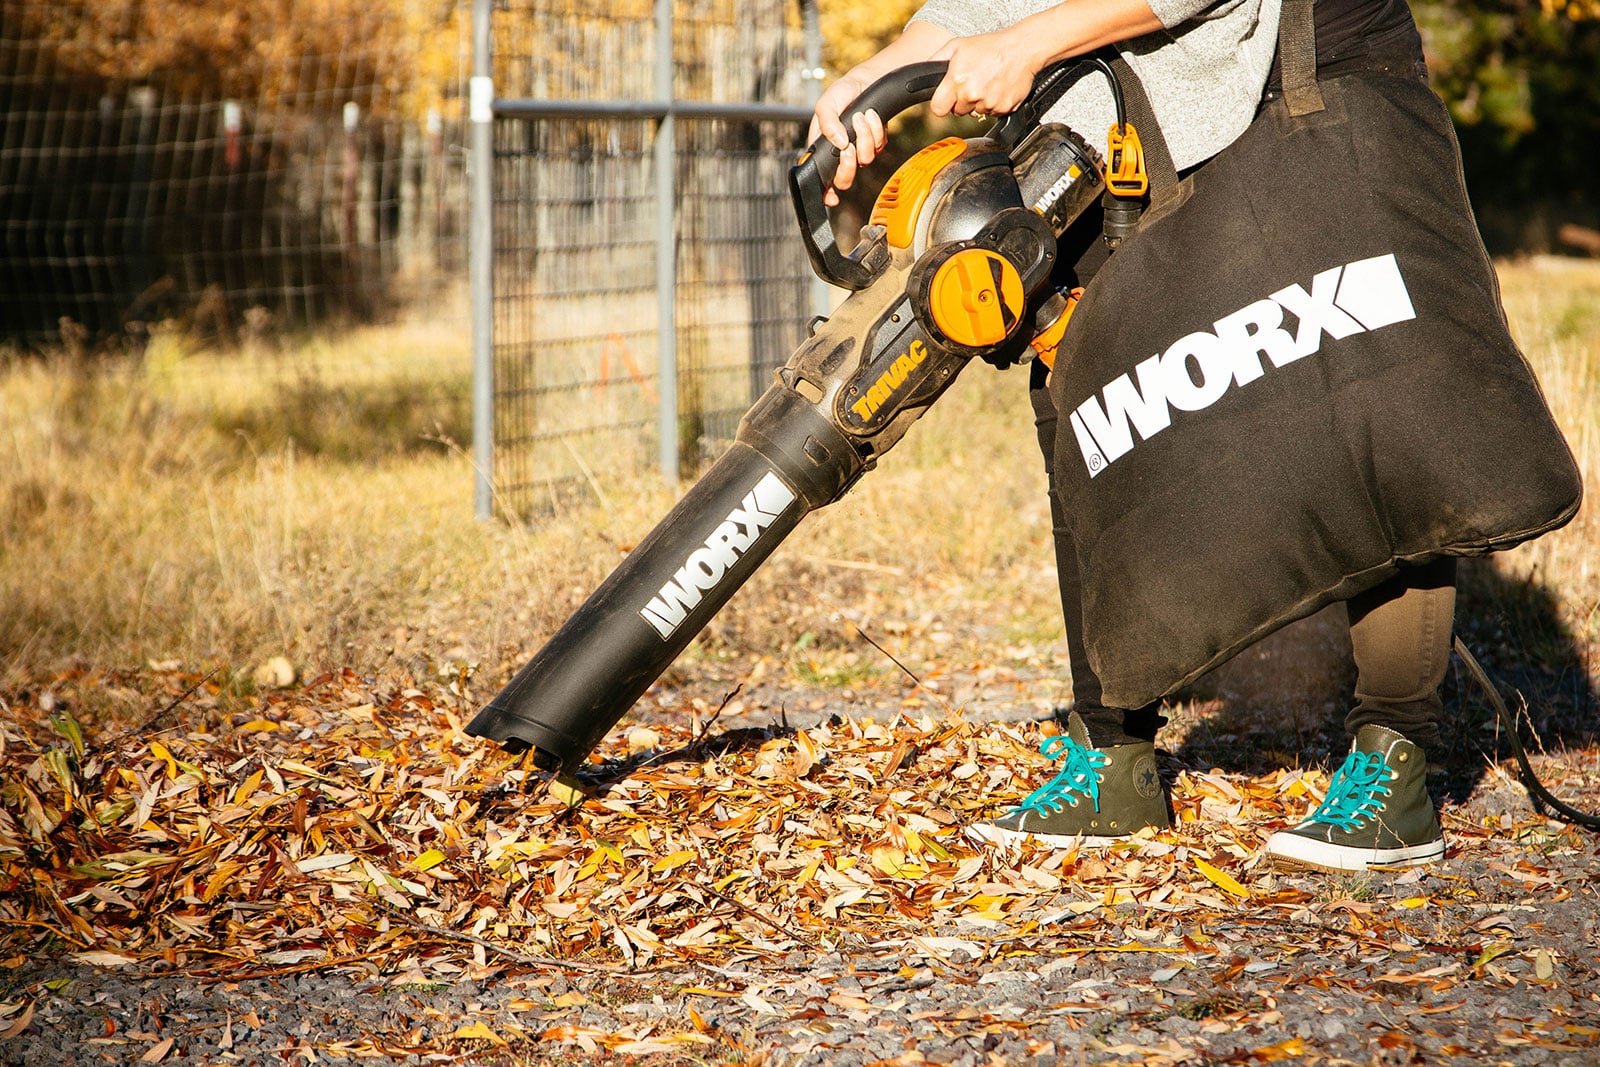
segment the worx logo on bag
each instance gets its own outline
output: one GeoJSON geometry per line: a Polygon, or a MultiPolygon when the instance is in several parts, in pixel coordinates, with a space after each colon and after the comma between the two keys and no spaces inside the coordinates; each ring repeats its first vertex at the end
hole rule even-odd
{"type": "Polygon", "coordinates": [[[1313,278],[1310,291],[1294,283],[1217,320],[1212,330],[1190,333],[1113,380],[1071,412],[1070,422],[1091,478],[1131,451],[1138,442],[1149,439],[1172,424],[1173,411],[1192,412],[1209,408],[1235,385],[1243,387],[1277,369],[1321,351],[1323,333],[1336,340],[1416,318],[1416,312],[1395,255],[1390,253],[1322,271],[1313,278]],[[1284,326],[1286,313],[1296,320],[1293,332],[1284,326]]]}

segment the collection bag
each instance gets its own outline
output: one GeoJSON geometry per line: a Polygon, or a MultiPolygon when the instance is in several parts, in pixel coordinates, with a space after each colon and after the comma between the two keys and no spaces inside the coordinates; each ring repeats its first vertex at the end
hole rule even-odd
{"type": "Polygon", "coordinates": [[[1312,84],[1322,106],[1311,110],[1275,98],[1237,140],[1158,201],[1090,283],[1070,322],[1050,387],[1060,415],[1054,476],[1082,574],[1084,650],[1110,706],[1137,707],[1170,694],[1275,629],[1381,583],[1404,565],[1503,549],[1563,525],[1577,512],[1582,491],[1578,468],[1503,317],[1497,280],[1468,206],[1454,133],[1444,105],[1420,79],[1362,70],[1312,84]]]}

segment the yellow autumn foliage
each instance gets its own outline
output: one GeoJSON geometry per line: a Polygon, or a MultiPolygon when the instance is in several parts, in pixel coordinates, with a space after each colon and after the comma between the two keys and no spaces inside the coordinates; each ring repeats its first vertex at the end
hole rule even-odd
{"type": "Polygon", "coordinates": [[[62,79],[113,86],[151,85],[180,96],[223,96],[265,106],[324,107],[352,100],[376,114],[419,114],[443,101],[458,70],[457,5],[445,0],[265,0],[243,5],[235,0],[0,0],[0,17],[12,33],[34,43],[62,79]]]}
{"type": "MultiPolygon", "coordinates": [[[[467,5],[451,0],[95,0],[0,0],[0,20],[10,36],[37,42],[61,75],[122,86],[149,83],[179,94],[219,95],[276,107],[302,101],[354,100],[371,112],[419,116],[431,107],[455,108],[459,74],[467,57],[467,5]]],[[[827,73],[834,78],[893,40],[920,5],[920,0],[818,0],[827,73]]],[[[654,0],[555,0],[540,5],[539,15],[502,9],[496,16],[497,34],[536,39],[556,25],[651,21],[654,0]]],[[[697,0],[680,6],[680,18],[733,24],[742,17],[736,0],[697,0]]],[[[1545,18],[1600,19],[1600,0],[1539,0],[1545,18]]],[[[595,37],[593,28],[575,34],[578,40],[595,37]]],[[[680,49],[681,58],[691,62],[693,49],[680,49]]]]}
{"type": "Polygon", "coordinates": [[[1543,13],[1547,18],[1558,18],[1563,16],[1574,21],[1600,20],[1600,0],[1540,0],[1540,6],[1543,13]]]}
{"type": "MultiPolygon", "coordinates": [[[[354,100],[370,115],[419,117],[432,107],[449,116],[460,111],[460,76],[470,62],[470,5],[456,0],[17,0],[0,0],[0,20],[8,37],[33,42],[57,75],[95,91],[148,85],[177,96],[234,98],[261,108],[336,108],[354,100]]],[[[495,5],[496,75],[514,93],[609,97],[651,95],[654,0],[519,0],[495,5]]],[[[786,27],[798,28],[799,8],[790,0],[755,11],[733,0],[683,0],[678,4],[675,48],[681,77],[691,96],[715,96],[710,83],[737,84],[744,73],[728,74],[752,55],[779,53],[786,27]]],[[[824,29],[852,56],[864,56],[896,33],[914,4],[894,3],[879,9],[868,4],[824,6],[824,29]]]]}
{"type": "Polygon", "coordinates": [[[824,60],[830,79],[846,72],[853,66],[871,56],[899,35],[905,24],[921,5],[922,0],[818,0],[821,29],[824,42],[824,60]]]}

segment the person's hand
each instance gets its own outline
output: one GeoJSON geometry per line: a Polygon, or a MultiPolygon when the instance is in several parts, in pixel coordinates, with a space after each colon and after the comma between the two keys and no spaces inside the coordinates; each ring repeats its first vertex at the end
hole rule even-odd
{"type": "Polygon", "coordinates": [[[870,164],[887,144],[887,136],[883,121],[874,109],[855,116],[854,123],[855,140],[852,144],[841,114],[875,79],[858,67],[835,81],[819,98],[808,135],[808,144],[813,142],[821,135],[840,150],[840,162],[832,184],[824,193],[824,201],[829,207],[839,204],[838,190],[848,189],[853,185],[858,169],[870,164]]]}
{"type": "Polygon", "coordinates": [[[1041,65],[1030,58],[1031,50],[1020,47],[1013,30],[951,39],[931,57],[934,61],[947,61],[950,68],[931,99],[930,109],[935,116],[972,115],[980,117],[1005,114],[1015,110],[1026,98],[1041,65]]]}
{"type": "Polygon", "coordinates": [[[836,190],[848,189],[854,182],[858,169],[871,163],[888,143],[883,119],[871,109],[853,122],[856,138],[853,146],[840,115],[846,108],[880,77],[896,69],[924,61],[952,38],[950,32],[926,21],[915,18],[896,39],[874,56],[858,65],[827,88],[820,96],[807,139],[808,145],[823,135],[841,152],[841,161],[831,187],[825,193],[825,203],[835,207],[839,201],[836,190]]]}

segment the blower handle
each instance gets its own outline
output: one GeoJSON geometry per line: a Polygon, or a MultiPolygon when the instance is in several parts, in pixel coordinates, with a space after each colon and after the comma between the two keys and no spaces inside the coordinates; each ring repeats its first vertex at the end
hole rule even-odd
{"type": "MultiPolygon", "coordinates": [[[[843,254],[838,247],[824,195],[837,173],[841,151],[824,137],[819,137],[806,151],[789,175],[790,191],[808,255],[817,274],[829,283],[855,291],[867,287],[879,271],[843,254]]],[[[885,122],[904,111],[931,98],[949,66],[943,61],[909,65],[880,78],[855,99],[840,117],[852,143],[855,139],[854,118],[872,109],[885,122]]]]}
{"type": "MultiPolygon", "coordinates": [[[[839,250],[824,197],[838,170],[841,150],[824,137],[819,137],[806,151],[789,174],[790,191],[808,255],[817,274],[829,283],[852,290],[866,289],[887,262],[868,263],[845,255],[839,250]]],[[[1059,61],[1038,72],[1028,98],[1014,111],[1002,117],[985,135],[1007,149],[1015,148],[1077,79],[1088,70],[1101,69],[1110,81],[1120,124],[1124,111],[1121,88],[1108,62],[1097,56],[1059,61]]],[[[856,140],[855,117],[874,109],[884,122],[916,105],[930,100],[948,70],[948,62],[936,61],[905,66],[879,79],[850,104],[840,116],[852,144],[856,140]]]]}
{"type": "MultiPolygon", "coordinates": [[[[850,142],[854,143],[857,136],[853,120],[869,111],[876,111],[885,123],[902,112],[931,99],[948,68],[948,63],[941,61],[915,64],[894,71],[878,80],[861,93],[845,110],[840,119],[846,130],[850,142]]],[[[808,157],[815,159],[818,178],[823,189],[832,184],[840,161],[840,149],[825,137],[821,136],[808,148],[802,162],[808,157]]]]}

